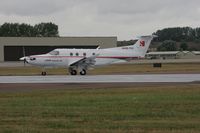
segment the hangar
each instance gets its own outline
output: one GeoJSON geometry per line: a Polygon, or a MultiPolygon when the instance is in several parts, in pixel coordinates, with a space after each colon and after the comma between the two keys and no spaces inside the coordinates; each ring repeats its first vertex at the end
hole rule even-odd
{"type": "Polygon", "coordinates": [[[49,52],[54,49],[57,48],[96,48],[100,46],[100,48],[105,48],[116,47],[117,45],[117,37],[113,36],[109,37],[0,37],[0,62],[5,61],[18,61],[21,56],[22,58],[24,49],[25,51],[26,56],[27,55],[42,54],[49,52]]]}

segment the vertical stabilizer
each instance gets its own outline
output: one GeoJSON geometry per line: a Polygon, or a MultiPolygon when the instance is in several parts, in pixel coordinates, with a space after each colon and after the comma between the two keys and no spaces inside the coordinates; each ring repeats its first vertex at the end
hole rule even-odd
{"type": "Polygon", "coordinates": [[[151,35],[149,36],[141,36],[137,42],[133,45],[133,48],[134,52],[138,54],[138,56],[143,57],[145,57],[145,55],[149,47],[152,40],[155,36],[151,35]]]}

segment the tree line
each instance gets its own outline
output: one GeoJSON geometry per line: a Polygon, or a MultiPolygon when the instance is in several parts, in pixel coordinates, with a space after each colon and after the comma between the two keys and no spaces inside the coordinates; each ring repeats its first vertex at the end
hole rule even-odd
{"type": "Polygon", "coordinates": [[[158,51],[168,51],[185,50],[191,50],[189,51],[195,50],[199,50],[200,48],[199,41],[200,43],[200,28],[182,27],[176,27],[174,28],[166,28],[158,31],[152,34],[154,34],[158,36],[158,38],[154,40],[158,42],[162,42],[161,43],[157,48],[158,51]],[[196,47],[192,47],[188,44],[192,44],[190,43],[195,43],[196,45],[196,47]],[[179,45],[177,45],[177,42],[179,42],[179,45]]]}
{"type": "MultiPolygon", "coordinates": [[[[159,36],[157,37],[159,38],[155,38],[153,41],[152,45],[157,44],[159,44],[158,48],[157,46],[157,51],[170,51],[185,50],[189,50],[191,51],[196,50],[200,50],[200,28],[182,27],[177,27],[173,28],[167,28],[160,30],[159,30],[152,34],[159,36]],[[193,46],[189,45],[192,43],[193,43],[193,46]],[[156,42],[158,43],[153,43],[156,42]],[[195,43],[195,47],[194,45],[195,43]]],[[[122,46],[131,45],[135,43],[135,41],[131,40],[129,41],[118,41],[118,46],[122,46]]]]}
{"type": "Polygon", "coordinates": [[[0,26],[0,36],[3,37],[55,37],[59,36],[58,26],[55,24],[50,22],[48,23],[42,23],[36,24],[33,26],[28,24],[22,23],[23,24],[15,23],[5,23],[1,25],[0,26]]]}
{"type": "Polygon", "coordinates": [[[158,36],[157,41],[161,41],[160,42],[167,40],[172,40],[178,42],[192,42],[199,41],[200,39],[200,28],[183,27],[176,27],[174,28],[167,28],[160,30],[156,31],[154,34],[158,36]]]}

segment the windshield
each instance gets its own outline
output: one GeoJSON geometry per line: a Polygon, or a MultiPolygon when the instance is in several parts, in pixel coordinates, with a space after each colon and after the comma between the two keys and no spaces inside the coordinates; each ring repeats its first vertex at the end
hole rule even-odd
{"type": "Polygon", "coordinates": [[[54,50],[48,53],[51,55],[59,55],[59,51],[54,50]]]}

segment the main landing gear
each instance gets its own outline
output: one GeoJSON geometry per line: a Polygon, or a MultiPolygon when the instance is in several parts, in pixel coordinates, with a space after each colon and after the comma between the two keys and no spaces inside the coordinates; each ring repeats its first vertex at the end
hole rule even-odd
{"type": "Polygon", "coordinates": [[[77,71],[75,70],[71,70],[70,73],[72,75],[77,75],[77,71]]]}
{"type": "Polygon", "coordinates": [[[80,75],[86,75],[86,70],[84,69],[83,68],[81,72],[80,70],[80,75]]]}
{"type": "MultiPolygon", "coordinates": [[[[77,75],[78,73],[76,69],[69,69],[69,73],[72,75],[77,75]]],[[[84,69],[83,68],[80,72],[79,70],[79,74],[82,75],[86,75],[87,73],[88,72],[84,69]]],[[[47,74],[47,73],[44,69],[41,73],[42,76],[46,76],[47,74]]]]}
{"type": "MultiPolygon", "coordinates": [[[[71,75],[77,75],[77,70],[73,69],[72,69],[69,71],[71,75]]],[[[87,73],[85,69],[83,69],[79,72],[81,76],[82,75],[86,75],[86,73],[87,73]]]]}

